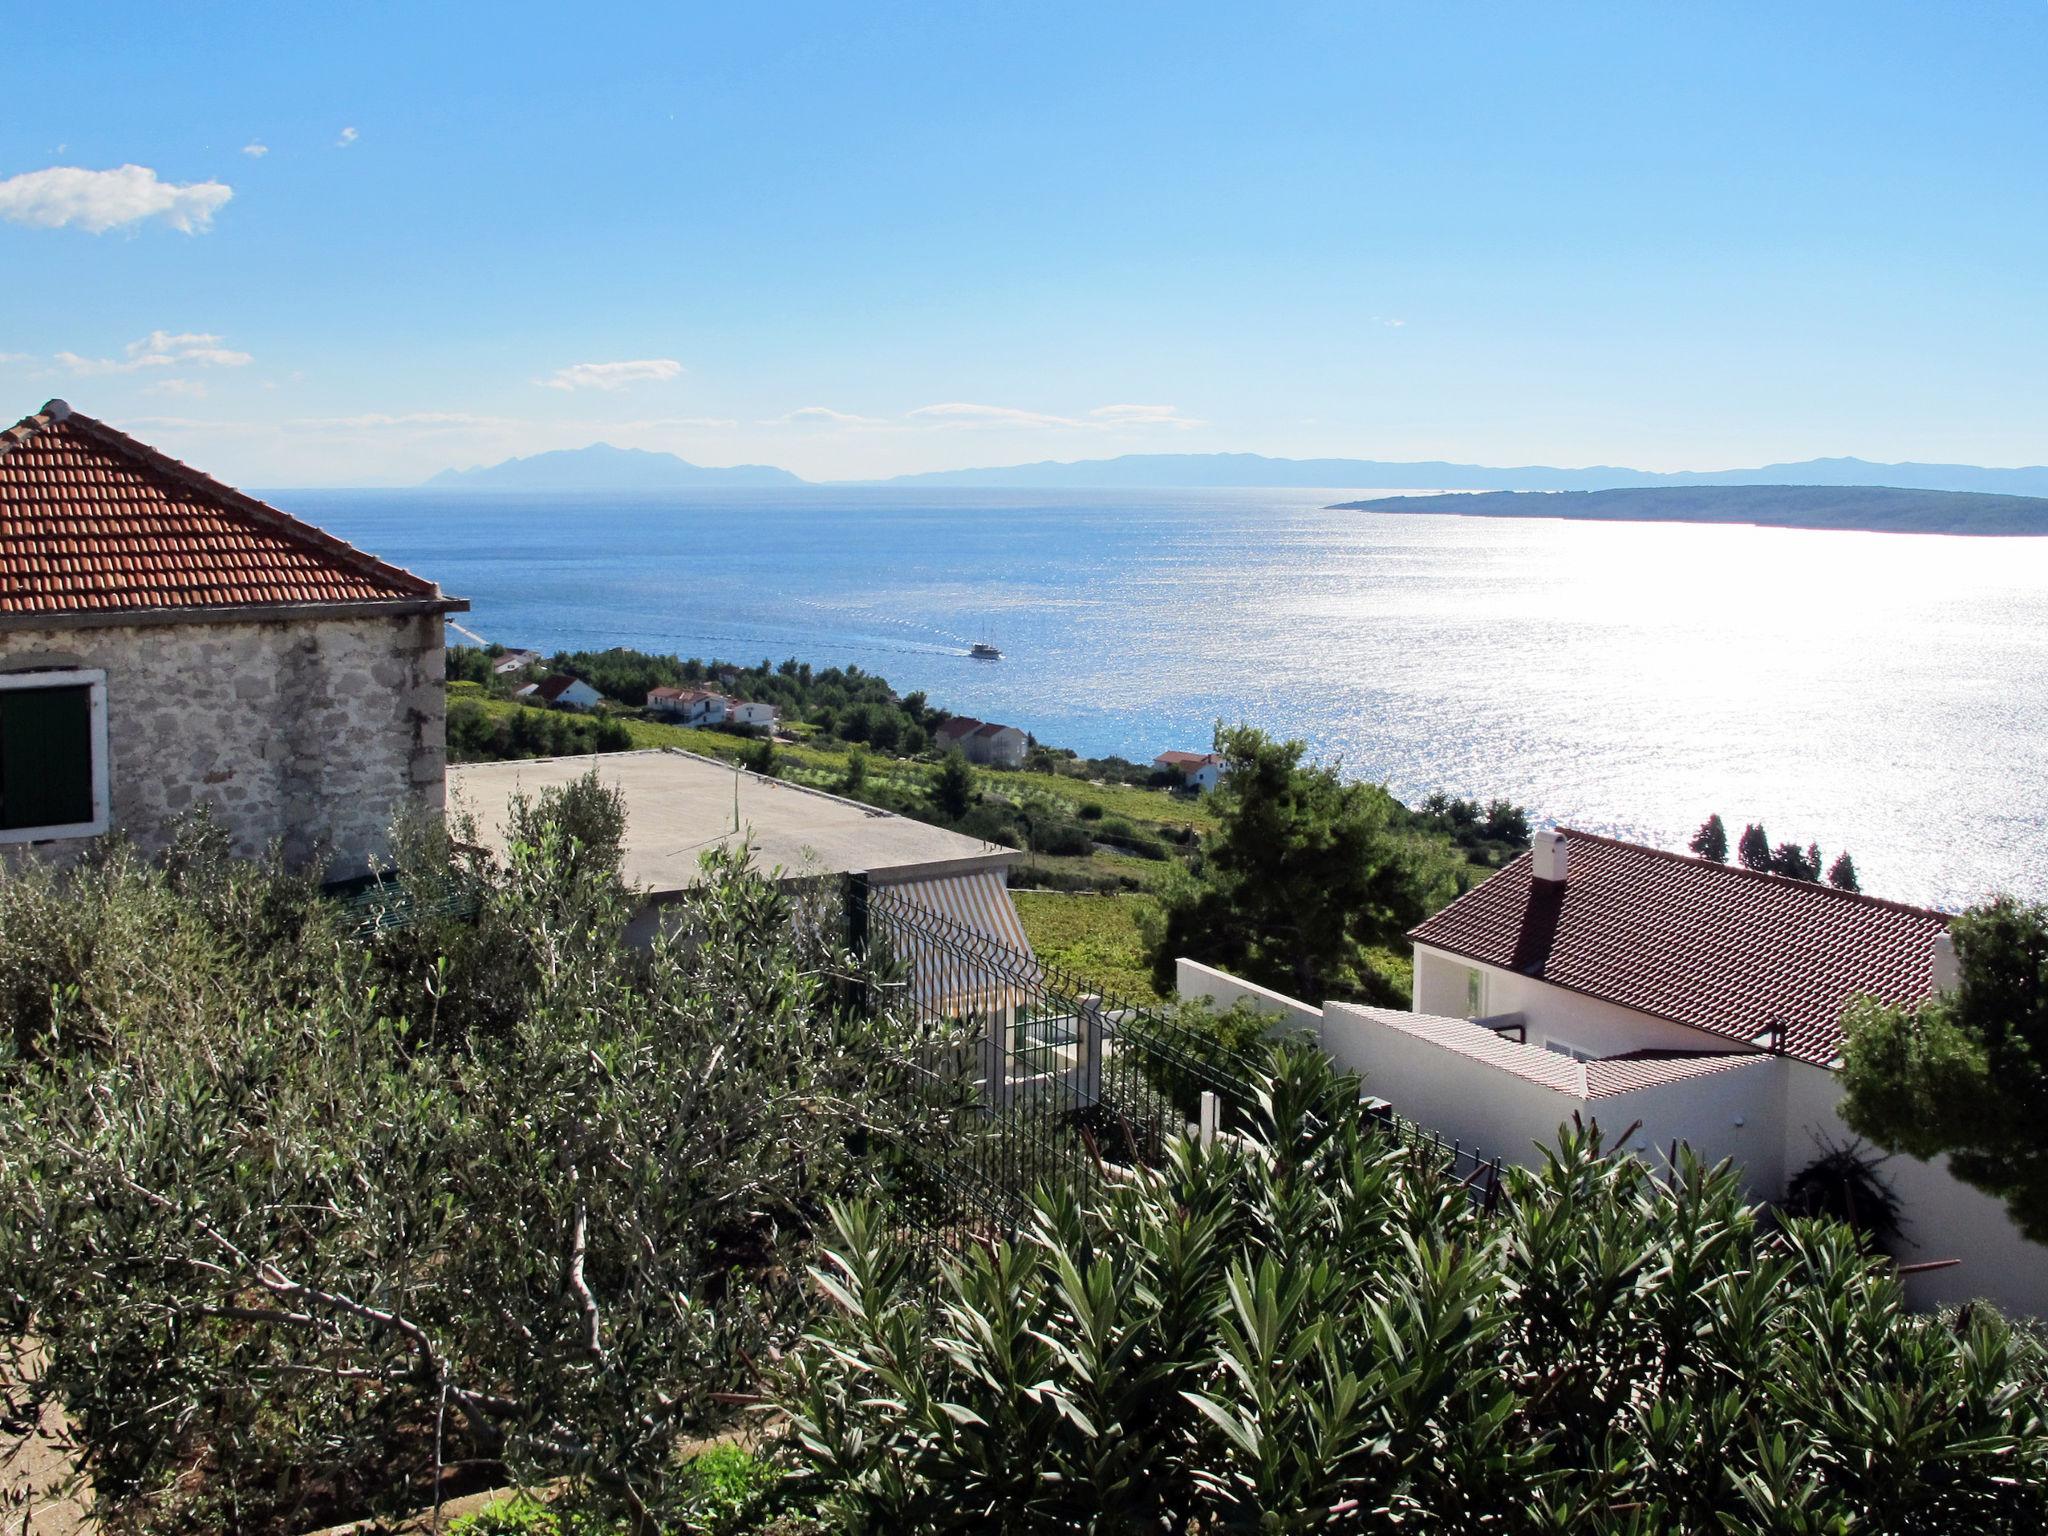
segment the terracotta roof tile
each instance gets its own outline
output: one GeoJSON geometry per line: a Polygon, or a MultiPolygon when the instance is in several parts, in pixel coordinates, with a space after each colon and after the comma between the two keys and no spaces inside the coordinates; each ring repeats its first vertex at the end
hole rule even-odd
{"type": "Polygon", "coordinates": [[[0,434],[0,616],[116,614],[129,611],[429,601],[454,610],[468,605],[443,598],[438,587],[173,460],[103,424],[54,402],[0,434]]]}
{"type": "Polygon", "coordinates": [[[1863,994],[1897,1006],[1916,1005],[1930,993],[1933,939],[1949,925],[1945,914],[1568,830],[1566,879],[1562,885],[1534,880],[1531,854],[1524,855],[1410,932],[1415,942],[1744,1043],[1767,1043],[1775,1034],[1787,1055],[1828,1066],[1839,1052],[1841,1012],[1863,994]]]}

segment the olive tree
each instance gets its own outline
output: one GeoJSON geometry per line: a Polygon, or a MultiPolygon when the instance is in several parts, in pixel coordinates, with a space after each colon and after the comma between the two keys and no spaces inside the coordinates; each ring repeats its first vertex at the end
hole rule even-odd
{"type": "Polygon", "coordinates": [[[874,1188],[877,1145],[914,1109],[876,1089],[904,1036],[894,1023],[841,1005],[853,967],[830,916],[729,860],[714,863],[674,933],[643,953],[620,943],[635,903],[617,880],[617,806],[593,784],[518,813],[507,859],[453,868],[430,849],[406,878],[471,881],[479,911],[366,940],[301,881],[200,851],[156,867],[123,852],[71,877],[35,872],[0,895],[0,977],[13,994],[45,1000],[0,1062],[0,1277],[23,1395],[61,1402],[108,1518],[161,1529],[301,1529],[347,1513],[428,1503],[448,1467],[484,1467],[490,1477],[571,1475],[593,1498],[658,1525],[675,1497],[671,1455],[679,1432],[717,1423],[801,1323],[798,1247],[828,1199],[874,1188]],[[46,936],[69,931],[70,944],[51,960],[46,936]]]}

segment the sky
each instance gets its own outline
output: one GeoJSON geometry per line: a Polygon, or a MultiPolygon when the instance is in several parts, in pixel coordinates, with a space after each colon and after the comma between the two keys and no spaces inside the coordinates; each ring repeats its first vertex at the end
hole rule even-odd
{"type": "Polygon", "coordinates": [[[1162,450],[1708,469],[1827,455],[2008,465],[2048,461],[2048,7],[2041,4],[1286,4],[616,4],[87,5],[9,35],[0,126],[0,418],[60,397],[226,479],[257,487],[413,483],[440,469],[599,440],[828,478],[1162,450]]]}

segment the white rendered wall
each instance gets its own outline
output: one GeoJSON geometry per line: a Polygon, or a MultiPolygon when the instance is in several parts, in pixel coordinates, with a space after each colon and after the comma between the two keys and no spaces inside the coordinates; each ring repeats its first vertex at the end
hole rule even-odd
{"type": "Polygon", "coordinates": [[[1414,948],[1414,1012],[1452,1017],[1469,1016],[1467,974],[1477,970],[1482,978],[1481,1013],[1490,1015],[1521,1011],[1529,1019],[1529,1043],[1540,1046],[1553,1037],[1600,1057],[1646,1048],[1700,1051],[1730,1051],[1746,1049],[1741,1043],[1557,987],[1541,980],[1451,955],[1418,943],[1414,948]]]}

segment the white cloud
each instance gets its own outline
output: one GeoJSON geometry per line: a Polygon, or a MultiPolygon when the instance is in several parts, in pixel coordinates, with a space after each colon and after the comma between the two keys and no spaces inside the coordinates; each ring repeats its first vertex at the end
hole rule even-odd
{"type": "Polygon", "coordinates": [[[973,403],[951,402],[918,407],[907,413],[911,418],[930,420],[946,426],[975,427],[1045,427],[1088,428],[1091,423],[1030,410],[973,403]]]}
{"type": "Polygon", "coordinates": [[[562,368],[545,380],[537,381],[547,387],[565,391],[589,388],[614,391],[637,383],[673,381],[684,371],[680,362],[672,359],[647,359],[602,363],[581,363],[562,368]]]}
{"type": "Polygon", "coordinates": [[[1174,405],[1112,404],[1095,408],[1089,415],[1107,428],[1127,427],[1184,430],[1202,425],[1201,421],[1181,415],[1174,405]]]}
{"type": "Polygon", "coordinates": [[[358,130],[351,125],[343,128],[336,142],[336,147],[347,147],[355,143],[359,137],[358,130]]]}
{"type": "Polygon", "coordinates": [[[93,359],[69,352],[57,352],[54,360],[75,374],[85,376],[128,373],[156,367],[193,366],[240,367],[253,362],[252,355],[220,346],[221,337],[211,333],[171,333],[157,329],[141,340],[128,344],[123,359],[93,359]]]}
{"type": "Polygon", "coordinates": [[[202,381],[177,377],[171,377],[146,386],[143,392],[147,394],[188,398],[205,398],[208,388],[202,381]]]}
{"type": "Polygon", "coordinates": [[[762,426],[780,426],[803,425],[834,428],[875,427],[889,425],[881,419],[845,412],[822,406],[805,406],[791,411],[780,417],[758,422],[762,426]]]}
{"type": "Polygon", "coordinates": [[[96,234],[157,218],[188,235],[207,231],[214,214],[233,197],[230,186],[215,180],[180,185],[160,180],[153,169],[132,164],[101,171],[72,167],[55,167],[0,180],[0,218],[36,227],[57,228],[74,225],[96,234]]]}
{"type": "Polygon", "coordinates": [[[269,152],[268,147],[260,141],[253,141],[243,146],[241,152],[246,156],[259,159],[269,152]]]}
{"type": "Polygon", "coordinates": [[[0,352],[0,365],[9,365],[33,362],[32,354],[8,352],[0,352]]]}

